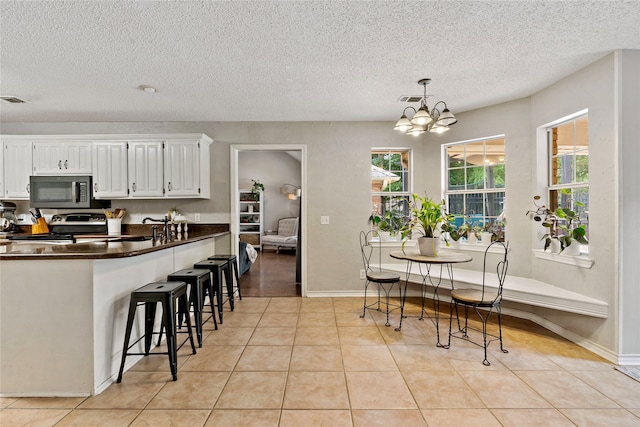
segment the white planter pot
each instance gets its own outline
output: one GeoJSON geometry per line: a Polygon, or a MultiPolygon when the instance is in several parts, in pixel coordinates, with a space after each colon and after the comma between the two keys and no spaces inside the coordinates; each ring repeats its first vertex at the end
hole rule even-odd
{"type": "Polygon", "coordinates": [[[477,244],[477,236],[473,233],[469,232],[471,233],[467,233],[467,240],[469,244],[477,244]]]}
{"type": "Polygon", "coordinates": [[[418,242],[419,250],[421,255],[433,257],[437,256],[438,251],[440,246],[440,237],[433,238],[427,237],[419,237],[418,242]]]}
{"type": "Polygon", "coordinates": [[[564,249],[561,253],[562,255],[571,256],[579,256],[581,251],[581,245],[578,241],[573,240],[571,244],[564,249]]]}
{"type": "Polygon", "coordinates": [[[560,253],[561,247],[560,241],[556,239],[551,239],[549,247],[546,249],[551,253],[556,254],[560,253]]]}
{"type": "Polygon", "coordinates": [[[491,244],[491,241],[492,233],[488,232],[482,232],[481,235],[481,241],[483,245],[487,245],[491,244]]]}

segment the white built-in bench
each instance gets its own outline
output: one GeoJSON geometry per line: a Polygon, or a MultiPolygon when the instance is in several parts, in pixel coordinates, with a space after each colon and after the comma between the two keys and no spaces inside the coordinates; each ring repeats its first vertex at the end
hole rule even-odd
{"type": "MultiPolygon", "coordinates": [[[[503,290],[503,300],[586,315],[601,318],[608,318],[608,303],[570,291],[536,280],[507,274],[503,290]]],[[[457,288],[462,287],[470,288],[482,286],[482,272],[455,268],[453,272],[453,278],[457,288]]],[[[396,264],[382,264],[382,270],[399,273],[404,280],[406,273],[406,264],[400,263],[396,264]]],[[[413,263],[408,282],[422,284],[422,279],[419,269],[419,264],[413,263]]],[[[451,289],[451,284],[444,269],[440,289],[451,289]]],[[[439,267],[432,266],[432,274],[440,274],[439,267]]],[[[488,280],[489,283],[497,283],[497,280],[488,280]]],[[[424,265],[421,270],[425,271],[424,265]]]]}

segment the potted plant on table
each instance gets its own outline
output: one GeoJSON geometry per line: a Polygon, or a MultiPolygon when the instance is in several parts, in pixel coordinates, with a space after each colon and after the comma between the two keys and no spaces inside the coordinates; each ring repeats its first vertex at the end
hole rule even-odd
{"type": "MultiPolygon", "coordinates": [[[[439,248],[440,238],[439,232],[443,230],[443,225],[446,225],[452,219],[452,215],[445,213],[445,201],[436,202],[428,197],[422,197],[414,193],[410,204],[411,218],[402,228],[402,240],[413,232],[416,232],[422,235],[418,239],[418,243],[421,255],[430,256],[436,256],[439,248]]],[[[405,242],[403,241],[403,251],[405,242]]]]}

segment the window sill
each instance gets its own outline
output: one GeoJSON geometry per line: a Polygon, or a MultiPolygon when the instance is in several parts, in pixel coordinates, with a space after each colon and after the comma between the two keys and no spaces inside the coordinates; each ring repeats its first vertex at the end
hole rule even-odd
{"type": "Polygon", "coordinates": [[[564,255],[560,254],[555,254],[545,251],[541,249],[532,249],[533,254],[536,258],[554,262],[577,266],[577,267],[590,269],[594,265],[594,260],[590,259],[587,255],[573,256],[564,255]]]}
{"type": "MultiPolygon", "coordinates": [[[[478,252],[486,252],[488,245],[484,244],[480,242],[475,244],[464,242],[457,241],[459,242],[452,241],[448,247],[448,248],[455,250],[461,251],[478,252]]],[[[498,253],[502,251],[500,245],[496,245],[488,252],[493,253],[498,253]]],[[[447,247],[443,243],[440,248],[447,247]]]]}

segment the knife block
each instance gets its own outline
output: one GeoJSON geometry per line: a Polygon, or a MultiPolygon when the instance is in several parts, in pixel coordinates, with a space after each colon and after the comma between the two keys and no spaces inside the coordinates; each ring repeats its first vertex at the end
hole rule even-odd
{"type": "Polygon", "coordinates": [[[47,224],[44,218],[38,218],[37,223],[32,225],[32,231],[31,229],[32,234],[44,234],[49,233],[49,229],[47,224]]]}

